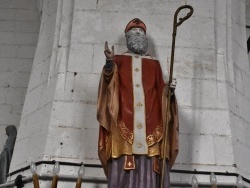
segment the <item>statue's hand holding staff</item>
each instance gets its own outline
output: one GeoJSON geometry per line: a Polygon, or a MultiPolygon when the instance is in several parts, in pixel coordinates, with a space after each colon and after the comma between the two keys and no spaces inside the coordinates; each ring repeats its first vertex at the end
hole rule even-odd
{"type": "Polygon", "coordinates": [[[173,78],[171,83],[170,84],[170,88],[172,91],[173,92],[174,92],[177,84],[177,82],[176,78],[173,78]]]}

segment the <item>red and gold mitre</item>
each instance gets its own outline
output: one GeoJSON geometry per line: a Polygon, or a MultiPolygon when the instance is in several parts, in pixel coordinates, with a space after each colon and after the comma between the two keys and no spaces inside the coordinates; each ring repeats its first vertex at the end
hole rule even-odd
{"type": "Polygon", "coordinates": [[[146,26],[144,22],[142,22],[139,18],[135,18],[131,20],[127,25],[125,29],[125,33],[127,33],[130,29],[135,28],[139,28],[143,29],[146,34],[146,26]]]}

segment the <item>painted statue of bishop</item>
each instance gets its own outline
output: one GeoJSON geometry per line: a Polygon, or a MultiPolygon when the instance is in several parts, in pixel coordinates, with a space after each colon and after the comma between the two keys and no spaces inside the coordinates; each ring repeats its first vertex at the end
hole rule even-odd
{"type": "Polygon", "coordinates": [[[100,125],[99,132],[98,153],[105,173],[108,179],[108,188],[156,188],[160,186],[161,170],[161,161],[166,159],[166,167],[164,180],[166,187],[170,187],[169,173],[178,153],[178,111],[176,99],[174,92],[176,84],[175,79],[168,88],[163,79],[163,75],[159,61],[151,56],[147,53],[148,43],[146,32],[146,25],[140,19],[136,18],[128,23],[125,29],[125,34],[128,51],[120,55],[115,55],[113,45],[110,50],[106,41],[104,48],[104,53],[106,57],[106,61],[101,76],[99,85],[97,111],[97,118],[100,125]],[[163,148],[164,127],[166,124],[166,117],[167,97],[171,97],[169,119],[170,119],[168,131],[167,147],[163,148]],[[167,154],[165,159],[163,159],[163,150],[166,150],[167,154]],[[167,96],[168,89],[172,91],[171,96],[167,96]]]}

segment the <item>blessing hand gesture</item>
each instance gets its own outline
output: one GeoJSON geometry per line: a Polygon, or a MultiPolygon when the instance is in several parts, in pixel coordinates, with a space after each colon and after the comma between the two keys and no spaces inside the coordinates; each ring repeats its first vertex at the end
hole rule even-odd
{"type": "Polygon", "coordinates": [[[107,60],[113,60],[114,56],[114,46],[112,46],[111,52],[108,46],[108,42],[107,41],[105,42],[104,53],[105,55],[107,60]]]}

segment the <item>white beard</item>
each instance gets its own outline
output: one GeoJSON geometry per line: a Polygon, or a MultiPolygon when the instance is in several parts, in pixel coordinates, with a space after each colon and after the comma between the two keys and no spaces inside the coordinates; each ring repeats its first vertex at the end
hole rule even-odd
{"type": "Polygon", "coordinates": [[[133,34],[129,33],[129,30],[126,34],[127,44],[127,48],[133,53],[141,55],[145,55],[147,52],[148,47],[148,43],[146,35],[138,34],[133,34]]]}

